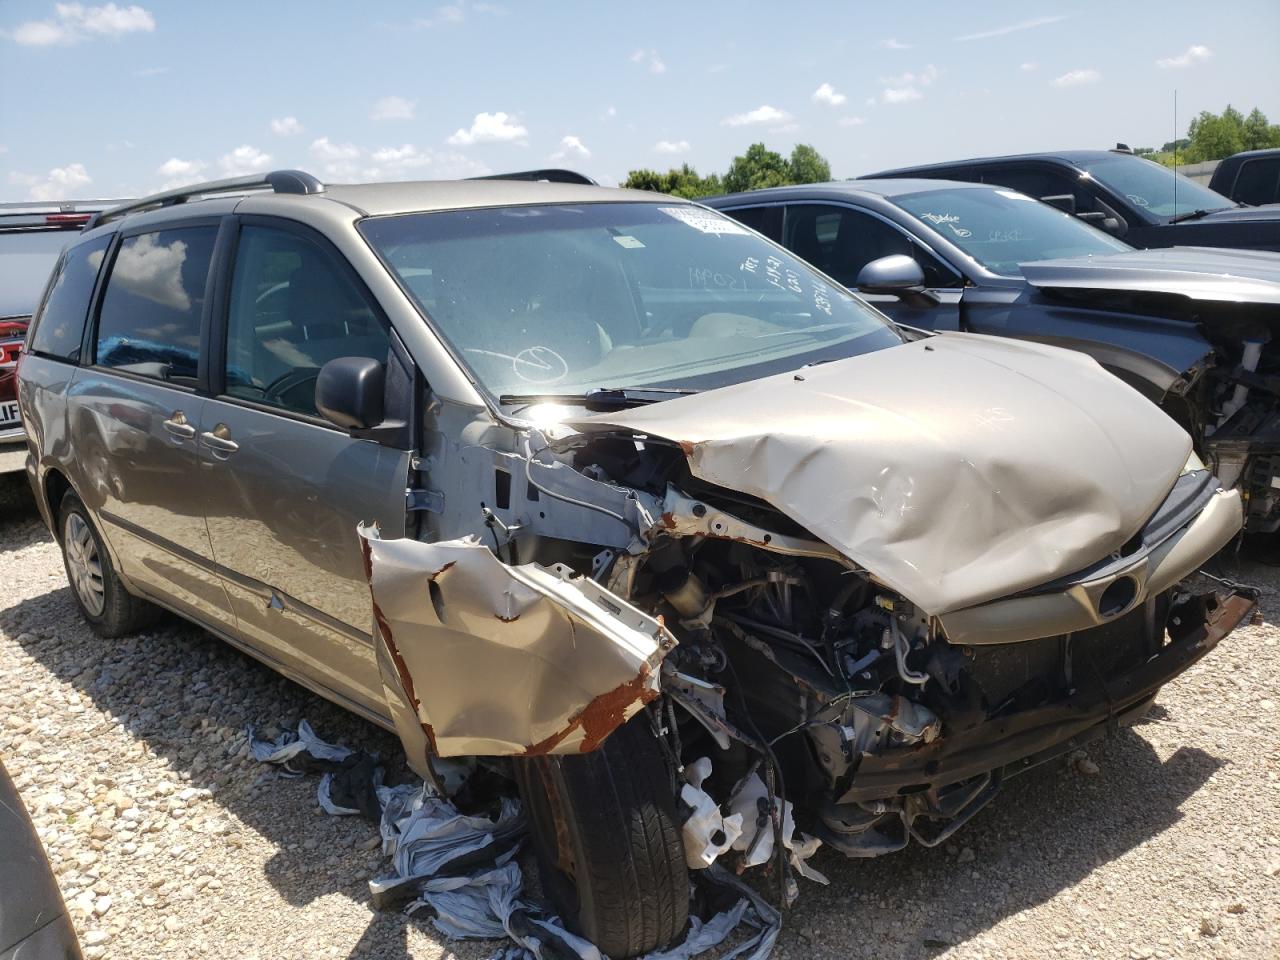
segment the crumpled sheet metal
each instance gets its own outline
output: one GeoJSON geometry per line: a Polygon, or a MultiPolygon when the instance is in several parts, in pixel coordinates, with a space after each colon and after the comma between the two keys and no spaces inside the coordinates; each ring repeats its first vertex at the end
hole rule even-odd
{"type": "Polygon", "coordinates": [[[619,428],[680,443],[697,478],[765,500],[933,616],[1003,597],[1078,571],[1120,548],[1166,497],[1192,450],[1189,436],[1153,404],[1082,354],[1021,341],[946,333],[881,351],[633,409],[575,420],[581,431],[619,428]]]}
{"type": "Polygon", "coordinates": [[[470,538],[429,544],[410,539],[380,540],[361,528],[369,554],[369,572],[376,619],[411,704],[439,756],[526,755],[587,752],[658,695],[660,661],[676,642],[666,627],[590,580],[574,577],[567,568],[504,564],[477,540],[470,538]]]}

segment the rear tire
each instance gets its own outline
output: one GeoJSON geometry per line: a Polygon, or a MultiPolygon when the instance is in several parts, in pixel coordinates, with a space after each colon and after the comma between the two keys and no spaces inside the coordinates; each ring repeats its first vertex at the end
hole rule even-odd
{"type": "Polygon", "coordinates": [[[153,605],[129,593],[114,570],[111,559],[83,503],[73,492],[68,491],[62,499],[59,511],[58,532],[66,572],[73,596],[82,616],[99,637],[110,639],[128,635],[155,621],[160,611],[153,605]]]}
{"type": "Polygon", "coordinates": [[[589,754],[530,758],[516,762],[516,777],[529,818],[533,843],[545,892],[569,928],[594,943],[605,955],[619,960],[671,945],[683,934],[688,921],[689,881],[669,766],[643,714],[614,731],[597,750],[589,754]]]}

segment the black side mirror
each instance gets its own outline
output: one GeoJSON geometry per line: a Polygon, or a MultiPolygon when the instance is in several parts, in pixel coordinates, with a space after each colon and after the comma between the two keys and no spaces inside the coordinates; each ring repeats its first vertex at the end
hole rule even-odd
{"type": "Polygon", "coordinates": [[[1074,194],[1063,194],[1061,195],[1054,195],[1044,196],[1040,198],[1041,201],[1050,205],[1069,214],[1076,215],[1076,202],[1074,194]]]}
{"type": "Polygon", "coordinates": [[[902,254],[895,254],[876,259],[864,265],[857,277],[855,285],[858,290],[865,293],[886,293],[897,294],[924,289],[925,280],[923,270],[912,257],[902,254]]]}
{"type": "Polygon", "coordinates": [[[1108,233],[1119,236],[1123,235],[1124,230],[1119,219],[1100,211],[1076,213],[1077,218],[1108,233]]]}
{"type": "Polygon", "coordinates": [[[318,411],[329,421],[353,434],[370,430],[382,424],[384,418],[385,364],[369,358],[357,357],[342,357],[326,362],[317,376],[315,391],[315,404],[318,411]]]}

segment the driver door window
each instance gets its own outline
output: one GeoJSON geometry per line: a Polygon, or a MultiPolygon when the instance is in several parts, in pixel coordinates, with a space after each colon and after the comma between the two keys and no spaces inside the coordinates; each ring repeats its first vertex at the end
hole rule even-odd
{"type": "Polygon", "coordinates": [[[290,231],[248,224],[241,229],[232,283],[227,327],[225,395],[305,415],[318,416],[314,402],[315,383],[320,369],[327,361],[346,356],[366,357],[386,362],[390,343],[387,330],[348,270],[316,242],[290,231]]]}
{"type": "Polygon", "coordinates": [[[895,227],[873,216],[842,206],[818,204],[798,204],[787,207],[784,234],[784,245],[847,287],[853,288],[863,267],[872,261],[889,255],[902,254],[915,259],[925,274],[926,287],[935,288],[959,285],[955,275],[895,227]]]}

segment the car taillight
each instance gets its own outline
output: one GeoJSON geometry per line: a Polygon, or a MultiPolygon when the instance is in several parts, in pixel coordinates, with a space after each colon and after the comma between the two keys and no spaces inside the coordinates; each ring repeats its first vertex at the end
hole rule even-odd
{"type": "Polygon", "coordinates": [[[81,228],[89,221],[91,214],[50,214],[45,217],[45,223],[50,226],[71,227],[81,228]]]}

